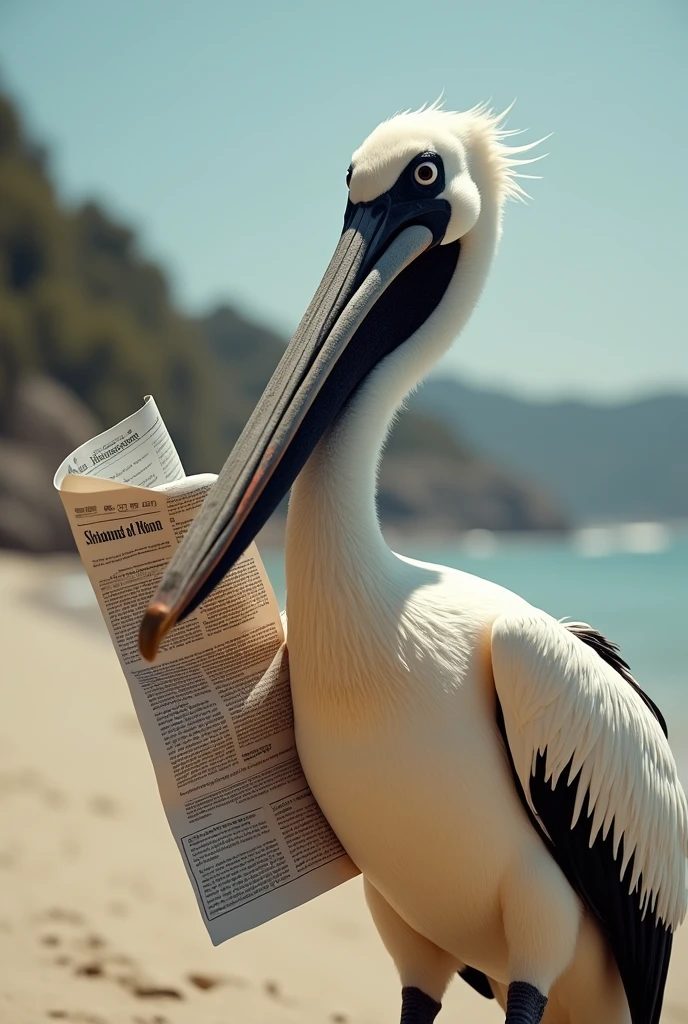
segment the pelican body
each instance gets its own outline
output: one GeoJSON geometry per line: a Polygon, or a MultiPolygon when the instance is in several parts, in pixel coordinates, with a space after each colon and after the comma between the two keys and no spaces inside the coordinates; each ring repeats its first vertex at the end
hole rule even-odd
{"type": "Polygon", "coordinates": [[[685,916],[688,815],[661,713],[639,687],[614,645],[585,623],[562,623],[488,580],[393,554],[382,539],[375,502],[378,462],[390,424],[404,399],[461,331],[479,297],[500,237],[504,200],[522,194],[516,179],[530,145],[510,146],[501,119],[482,106],[458,115],[432,107],[381,123],[353,156],[343,235],[313,301],[195,523],[177,552],[141,625],[141,650],[151,658],[165,633],[204,598],[231,567],[292,484],[286,543],[288,643],[298,751],[314,795],[348,853],[362,871],[371,915],[401,977],[403,1024],[431,1024],[455,973],[505,1010],[508,1024],[657,1024],[674,932],[685,916]]]}

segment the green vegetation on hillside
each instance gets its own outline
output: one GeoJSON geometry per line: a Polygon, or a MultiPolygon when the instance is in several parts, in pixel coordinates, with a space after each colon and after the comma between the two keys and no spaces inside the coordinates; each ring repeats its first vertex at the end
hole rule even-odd
{"type": "Polygon", "coordinates": [[[11,103],[0,96],[0,409],[6,407],[14,383],[21,372],[39,371],[68,385],[108,426],[135,409],[146,392],[155,394],[190,471],[220,464],[224,453],[223,438],[217,435],[218,402],[205,343],[194,324],[173,309],[162,270],[140,256],[133,233],[92,202],[68,212],[58,202],[46,171],[46,155],[27,141],[11,103]]]}

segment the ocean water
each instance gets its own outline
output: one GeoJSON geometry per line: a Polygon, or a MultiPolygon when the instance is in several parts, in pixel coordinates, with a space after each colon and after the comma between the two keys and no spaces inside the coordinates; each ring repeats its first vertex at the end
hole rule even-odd
{"type": "MultiPolygon", "coordinates": [[[[651,525],[579,531],[568,540],[536,539],[502,539],[478,530],[453,546],[417,546],[400,543],[392,546],[400,553],[426,561],[456,567],[509,588],[557,618],[565,617],[589,622],[621,647],[621,652],[641,686],[656,700],[670,723],[673,718],[686,737],[686,764],[688,768],[688,557],[688,533],[676,533],[651,525]]],[[[284,563],[281,552],[262,551],[266,567],[281,607],[285,599],[284,563]]]]}

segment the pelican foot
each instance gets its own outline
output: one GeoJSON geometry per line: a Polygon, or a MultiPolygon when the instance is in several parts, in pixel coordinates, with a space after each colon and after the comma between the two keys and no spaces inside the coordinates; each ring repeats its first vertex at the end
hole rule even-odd
{"type": "Polygon", "coordinates": [[[404,986],[402,990],[401,1024],[432,1024],[441,1008],[441,1004],[414,986],[404,986]]]}
{"type": "Polygon", "coordinates": [[[461,978],[472,988],[486,999],[494,999],[494,994],[487,978],[485,974],[469,966],[464,966],[458,973],[461,978]]]}
{"type": "Polygon", "coordinates": [[[506,1024],[540,1024],[548,999],[539,992],[536,987],[526,982],[515,981],[510,983],[507,995],[506,1024]]]}

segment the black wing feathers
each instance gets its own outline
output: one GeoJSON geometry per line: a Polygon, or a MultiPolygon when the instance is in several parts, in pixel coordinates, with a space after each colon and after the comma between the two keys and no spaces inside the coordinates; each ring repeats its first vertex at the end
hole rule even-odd
{"type": "Polygon", "coordinates": [[[572,622],[562,622],[561,624],[582,641],[595,650],[598,655],[613,668],[629,683],[651,711],[659,723],[665,735],[668,739],[668,729],[664,718],[659,708],[641,688],[630,672],[630,667],[620,655],[618,645],[609,640],[601,633],[584,623],[572,622]]]}
{"type": "Polygon", "coordinates": [[[620,880],[620,866],[623,856],[623,839],[615,861],[613,854],[613,828],[604,840],[599,833],[593,846],[589,848],[590,822],[587,796],[575,828],[571,827],[577,786],[567,786],[568,766],[554,791],[545,780],[545,757],[538,754],[535,773],[531,781],[531,799],[552,841],[552,853],[572,886],[598,919],[614,954],[628,1000],[633,1024],[656,1024],[659,1020],[663,993],[672,945],[672,933],[657,921],[649,910],[643,920],[638,889],[629,895],[629,885],[633,869],[632,857],[623,876],[620,880]]]}
{"type": "MultiPolygon", "coordinates": [[[[613,826],[604,840],[600,830],[592,847],[589,843],[590,832],[589,801],[587,797],[576,825],[571,829],[577,786],[567,784],[570,765],[562,772],[555,788],[545,781],[546,757],[539,753],[530,784],[531,798],[540,820],[533,815],[522,788],[509,748],[501,705],[497,699],[497,723],[505,743],[517,792],[530,819],[573,888],[591,912],[595,914],[613,952],[626,994],[633,1024],[658,1024],[660,1015],[673,938],[671,931],[656,920],[651,908],[643,915],[640,906],[641,881],[631,895],[628,891],[633,869],[633,857],[620,879],[620,867],[623,860],[623,839],[615,859],[613,851],[613,826]]],[[[618,647],[592,628],[578,623],[561,623],[617,671],[639,694],[666,734],[666,725],[660,711],[634,680],[626,663],[618,653],[618,647]]]]}

